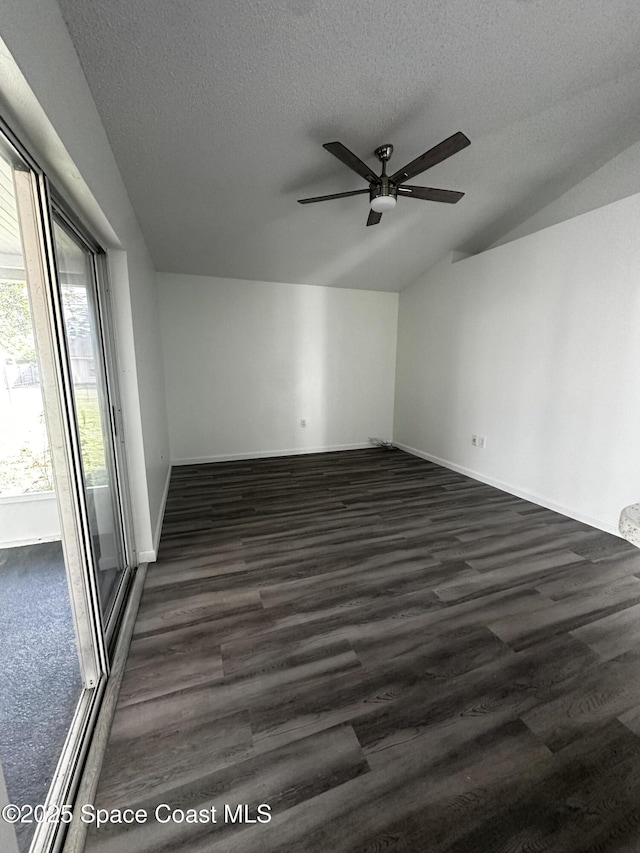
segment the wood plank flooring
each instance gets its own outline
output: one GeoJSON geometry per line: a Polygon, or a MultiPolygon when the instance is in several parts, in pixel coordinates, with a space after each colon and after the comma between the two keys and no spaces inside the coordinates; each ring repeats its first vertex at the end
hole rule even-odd
{"type": "Polygon", "coordinates": [[[150,566],[96,801],[98,808],[145,808],[150,818],[142,825],[111,824],[90,831],[86,849],[98,853],[370,853],[388,851],[443,853],[638,853],[640,849],[640,552],[624,541],[397,450],[371,450],[183,467],[173,471],[158,563],[150,566]],[[215,822],[158,822],[153,813],[160,803],[183,811],[217,809],[215,822]],[[246,805],[253,820],[261,803],[270,806],[270,823],[235,823],[225,819],[225,806],[246,805]]]}

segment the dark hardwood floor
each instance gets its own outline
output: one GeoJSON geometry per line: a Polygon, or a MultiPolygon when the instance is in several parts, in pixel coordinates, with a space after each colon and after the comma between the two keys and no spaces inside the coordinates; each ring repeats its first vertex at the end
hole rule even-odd
{"type": "Polygon", "coordinates": [[[102,809],[145,808],[148,822],[128,827],[111,824],[89,834],[87,850],[102,853],[214,853],[427,851],[431,853],[631,853],[640,851],[640,551],[624,541],[397,450],[373,450],[174,468],[158,563],[150,566],[96,801],[102,809]],[[158,822],[153,812],[160,803],[183,811],[216,809],[216,823],[158,822]],[[270,806],[271,822],[237,824],[225,819],[225,805],[246,804],[254,820],[259,803],[270,806]]]}

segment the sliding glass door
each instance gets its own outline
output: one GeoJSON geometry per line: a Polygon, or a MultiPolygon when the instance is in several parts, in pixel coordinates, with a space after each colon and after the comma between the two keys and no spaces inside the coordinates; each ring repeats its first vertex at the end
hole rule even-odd
{"type": "Polygon", "coordinates": [[[106,281],[101,271],[104,254],[59,202],[52,204],[46,177],[5,127],[0,127],[0,674],[0,773],[5,778],[8,800],[18,808],[13,847],[21,853],[40,853],[59,848],[66,828],[65,822],[43,821],[29,808],[39,803],[51,814],[73,802],[80,766],[97,716],[109,669],[109,655],[132,568],[129,553],[122,434],[116,437],[119,408],[115,367],[111,355],[106,281]]]}
{"type": "MultiPolygon", "coordinates": [[[[82,662],[77,652],[74,612],[61,533],[59,495],[52,459],[50,423],[57,417],[54,411],[47,411],[43,376],[47,374],[41,344],[34,332],[34,307],[29,288],[14,185],[14,169],[21,164],[9,152],[0,150],[0,670],[0,758],[10,802],[19,805],[44,803],[84,689],[82,662]]],[[[38,825],[33,819],[15,823],[18,850],[27,853],[38,825]]]]}
{"type": "Polygon", "coordinates": [[[71,369],[71,378],[81,453],[84,487],[94,568],[96,573],[103,623],[108,622],[126,567],[120,495],[114,453],[114,412],[107,384],[104,344],[100,320],[95,257],[93,251],[81,242],[81,238],[69,230],[55,217],[53,228],[64,326],[71,369]]]}

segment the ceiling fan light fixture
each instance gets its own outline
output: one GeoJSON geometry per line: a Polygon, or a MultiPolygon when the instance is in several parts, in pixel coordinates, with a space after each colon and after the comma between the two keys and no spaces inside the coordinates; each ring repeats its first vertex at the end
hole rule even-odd
{"type": "Polygon", "coordinates": [[[379,195],[371,199],[370,204],[370,208],[374,211],[380,213],[388,212],[395,208],[397,200],[395,196],[389,195],[379,195]]]}
{"type": "Polygon", "coordinates": [[[411,185],[404,183],[455,154],[470,144],[470,140],[463,133],[459,131],[424,153],[391,175],[387,175],[387,164],[393,152],[393,145],[388,143],[377,148],[374,153],[382,165],[381,174],[377,176],[364,162],[338,141],[324,143],[323,147],[330,153],[367,182],[369,189],[354,190],[297,200],[300,205],[342,198],[369,193],[370,210],[366,226],[376,225],[381,221],[383,213],[393,210],[396,205],[398,192],[406,197],[450,204],[455,204],[464,196],[463,192],[411,185]]]}

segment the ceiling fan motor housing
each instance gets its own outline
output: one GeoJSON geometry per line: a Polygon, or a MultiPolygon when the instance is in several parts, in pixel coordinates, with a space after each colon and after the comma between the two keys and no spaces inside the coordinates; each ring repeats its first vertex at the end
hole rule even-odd
{"type": "Polygon", "coordinates": [[[390,182],[388,176],[382,174],[379,184],[370,184],[370,204],[377,200],[377,204],[371,204],[372,208],[380,212],[391,209],[395,206],[397,198],[397,188],[394,184],[390,182]]]}

